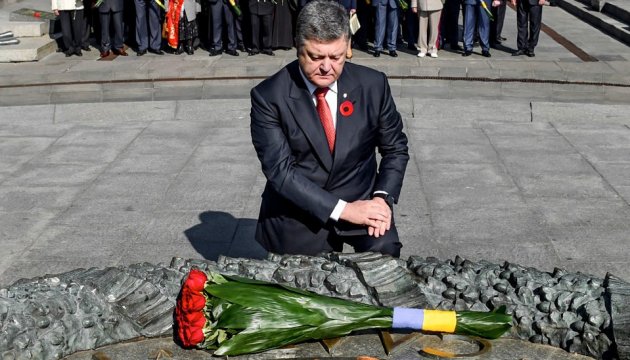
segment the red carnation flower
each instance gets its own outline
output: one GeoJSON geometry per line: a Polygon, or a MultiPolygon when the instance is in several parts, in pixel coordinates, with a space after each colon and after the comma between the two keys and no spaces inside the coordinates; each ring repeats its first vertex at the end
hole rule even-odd
{"type": "Polygon", "coordinates": [[[201,271],[196,269],[192,269],[189,274],[182,288],[188,288],[193,291],[197,292],[201,292],[204,290],[207,279],[207,275],[201,271]]]}
{"type": "Polygon", "coordinates": [[[206,324],[206,319],[202,311],[190,312],[183,312],[179,303],[175,310],[175,319],[178,337],[185,347],[192,347],[204,341],[205,337],[203,330],[206,324]]]}
{"type": "Polygon", "coordinates": [[[182,343],[186,347],[193,347],[203,342],[205,338],[203,331],[203,327],[192,327],[185,323],[182,323],[178,321],[178,325],[177,329],[178,333],[178,336],[182,343]]]}
{"type": "Polygon", "coordinates": [[[187,288],[183,288],[181,293],[180,298],[178,305],[184,313],[192,312],[196,312],[200,311],[204,309],[206,304],[206,299],[201,293],[193,291],[187,288]]]}
{"type": "Polygon", "coordinates": [[[340,113],[344,116],[350,116],[353,112],[354,108],[353,107],[353,103],[348,100],[345,100],[340,106],[340,113]]]}

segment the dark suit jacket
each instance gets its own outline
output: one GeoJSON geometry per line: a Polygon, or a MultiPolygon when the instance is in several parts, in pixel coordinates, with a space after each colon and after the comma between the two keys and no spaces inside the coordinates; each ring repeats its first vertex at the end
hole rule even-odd
{"type": "Polygon", "coordinates": [[[329,231],[334,231],[329,216],[340,199],[350,202],[361,199],[369,199],[375,190],[385,191],[397,199],[400,193],[408,157],[407,138],[403,131],[402,119],[396,109],[386,77],[383,73],[347,62],[338,80],[338,106],[330,111],[337,111],[336,139],[334,154],[330,153],[325,135],[310,94],[300,74],[298,61],[296,60],[251,90],[251,130],[252,140],[267,180],[263,195],[256,236],[257,240],[268,249],[281,248],[284,253],[303,253],[300,243],[308,240],[325,241],[329,231]],[[345,116],[339,110],[345,101],[352,103],[353,111],[345,116]],[[377,173],[376,148],[382,156],[377,173]]]}

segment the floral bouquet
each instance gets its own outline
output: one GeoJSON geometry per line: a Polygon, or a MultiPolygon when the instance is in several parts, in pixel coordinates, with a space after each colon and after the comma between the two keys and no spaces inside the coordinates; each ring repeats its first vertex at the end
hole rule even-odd
{"type": "Polygon", "coordinates": [[[485,1],[483,0],[478,0],[480,1],[480,5],[484,10],[488,16],[490,21],[494,21],[494,18],[492,13],[488,7],[485,1]]]}
{"type": "Polygon", "coordinates": [[[305,341],[340,337],[357,330],[384,328],[403,328],[427,331],[453,333],[491,338],[498,338],[511,327],[512,319],[510,315],[505,314],[505,307],[494,312],[448,311],[381,307],[324,296],[286,286],[242,278],[222,275],[213,272],[207,273],[193,269],[186,278],[177,301],[175,312],[175,328],[177,336],[183,346],[215,350],[214,355],[236,355],[259,352],[305,341]]]}
{"type": "Polygon", "coordinates": [[[235,0],[228,0],[229,4],[232,8],[234,12],[237,17],[241,17],[242,13],[242,12],[239,5],[238,4],[237,5],[235,0]]]}

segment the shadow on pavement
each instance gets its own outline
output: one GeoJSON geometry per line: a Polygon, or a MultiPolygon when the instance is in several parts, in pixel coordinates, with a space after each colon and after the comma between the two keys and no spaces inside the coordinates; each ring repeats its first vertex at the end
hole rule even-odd
{"type": "Polygon", "coordinates": [[[224,255],[232,257],[244,257],[258,259],[266,259],[267,251],[263,248],[254,240],[254,236],[257,220],[249,218],[236,218],[229,213],[218,211],[207,211],[199,214],[200,223],[184,231],[186,237],[197,252],[207,260],[216,261],[220,255],[224,255]]]}

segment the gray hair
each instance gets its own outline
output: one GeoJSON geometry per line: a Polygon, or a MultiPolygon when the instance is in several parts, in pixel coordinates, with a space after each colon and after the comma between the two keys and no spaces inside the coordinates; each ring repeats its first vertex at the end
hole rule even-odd
{"type": "Polygon", "coordinates": [[[314,0],[307,3],[298,15],[296,30],[296,44],[298,51],[300,50],[306,40],[315,40],[323,42],[330,42],[342,38],[349,39],[350,34],[349,17],[345,8],[335,0],[314,0]]]}

